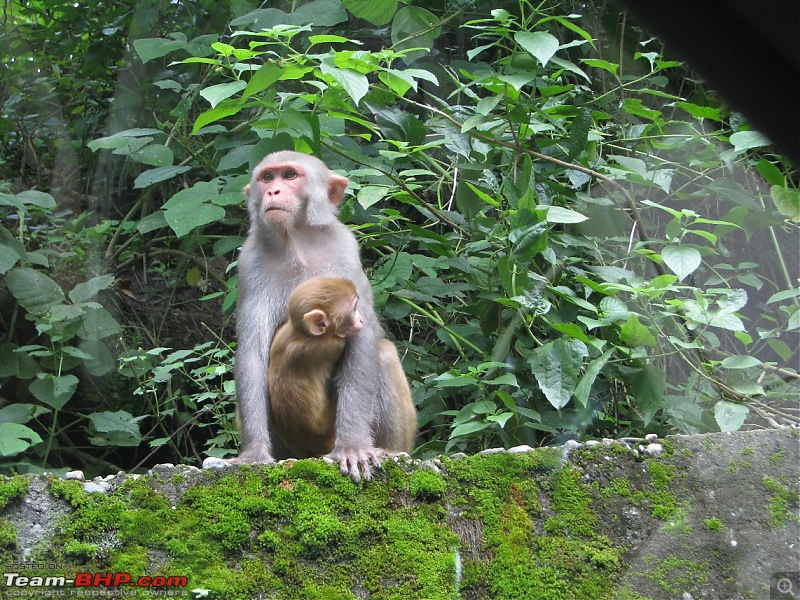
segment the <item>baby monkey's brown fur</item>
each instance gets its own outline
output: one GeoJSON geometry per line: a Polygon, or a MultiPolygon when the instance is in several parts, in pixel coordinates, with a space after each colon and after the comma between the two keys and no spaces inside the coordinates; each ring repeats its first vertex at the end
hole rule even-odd
{"type": "Polygon", "coordinates": [[[333,379],[335,368],[345,348],[347,338],[356,335],[363,326],[363,319],[358,310],[358,297],[355,285],[345,278],[315,277],[299,285],[291,295],[288,305],[289,320],[277,330],[272,344],[268,372],[269,393],[272,400],[270,408],[271,423],[281,441],[295,458],[321,456],[330,452],[335,447],[337,394],[333,379]]]}

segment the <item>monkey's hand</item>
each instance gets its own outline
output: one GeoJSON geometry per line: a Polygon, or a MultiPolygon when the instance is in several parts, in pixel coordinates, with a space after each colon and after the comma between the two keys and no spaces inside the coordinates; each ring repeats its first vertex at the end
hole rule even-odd
{"type": "Polygon", "coordinates": [[[363,477],[365,481],[371,481],[371,465],[380,466],[382,458],[385,456],[385,452],[379,448],[371,447],[364,448],[342,447],[337,446],[326,456],[340,465],[340,472],[344,475],[349,475],[355,483],[359,482],[363,472],[363,477]]]}
{"type": "Polygon", "coordinates": [[[275,462],[268,448],[264,445],[251,446],[245,451],[244,451],[238,456],[228,459],[228,462],[232,464],[271,464],[275,462]]]}

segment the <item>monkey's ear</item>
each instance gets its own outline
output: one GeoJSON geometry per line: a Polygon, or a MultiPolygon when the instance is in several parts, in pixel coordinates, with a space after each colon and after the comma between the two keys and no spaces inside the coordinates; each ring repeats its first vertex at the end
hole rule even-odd
{"type": "Polygon", "coordinates": [[[249,183],[245,186],[244,191],[245,195],[249,198],[250,194],[250,191],[251,187],[249,183]]]}
{"type": "Polygon", "coordinates": [[[348,180],[344,177],[335,173],[331,173],[328,185],[328,193],[329,201],[335,206],[339,206],[343,199],[345,191],[348,185],[348,180]]]}
{"type": "Polygon", "coordinates": [[[308,332],[316,336],[322,335],[326,332],[329,322],[328,318],[325,312],[319,309],[315,309],[303,315],[303,321],[305,322],[308,332]]]}

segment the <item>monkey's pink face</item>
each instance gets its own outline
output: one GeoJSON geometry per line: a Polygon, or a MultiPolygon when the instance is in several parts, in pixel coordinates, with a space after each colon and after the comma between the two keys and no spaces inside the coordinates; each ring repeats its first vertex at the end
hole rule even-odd
{"type": "Polygon", "coordinates": [[[253,185],[260,199],[266,220],[272,222],[281,223],[291,220],[298,208],[303,191],[306,184],[306,173],[300,165],[293,163],[266,165],[255,174],[253,185]]]}

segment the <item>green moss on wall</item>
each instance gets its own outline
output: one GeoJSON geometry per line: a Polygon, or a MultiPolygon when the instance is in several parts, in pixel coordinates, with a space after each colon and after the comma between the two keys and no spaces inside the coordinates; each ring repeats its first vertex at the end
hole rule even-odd
{"type": "MultiPolygon", "coordinates": [[[[12,500],[23,496],[28,489],[29,483],[25,477],[19,476],[0,479],[0,510],[6,507],[12,500]]],[[[0,518],[0,561],[4,564],[10,563],[10,550],[16,548],[17,540],[16,527],[6,519],[0,518]]]]}
{"type": "MultiPolygon", "coordinates": [[[[80,482],[51,479],[50,492],[67,501],[76,509],[59,525],[53,551],[45,552],[47,562],[77,565],[81,571],[188,576],[190,587],[207,590],[209,597],[233,600],[249,598],[268,589],[278,598],[355,598],[353,589],[361,589],[373,599],[452,598],[454,587],[454,561],[457,539],[446,525],[446,512],[426,500],[444,494],[444,479],[434,473],[411,475],[390,460],[378,476],[383,482],[358,486],[340,475],[338,467],[314,460],[287,463],[283,466],[203,473],[201,485],[190,486],[174,506],[157,487],[167,483],[159,473],[136,480],[131,478],[110,493],[85,493],[80,482]],[[413,486],[419,502],[411,502],[413,486]]],[[[183,478],[170,477],[169,484],[180,484],[183,478]]]]}
{"type": "Polygon", "coordinates": [[[569,466],[561,469],[561,450],[552,449],[523,455],[498,454],[461,459],[448,466],[451,502],[482,526],[485,555],[465,559],[464,579],[460,589],[464,596],[491,597],[499,600],[574,599],[609,597],[621,565],[621,552],[596,531],[597,523],[588,486],[580,482],[580,472],[569,466]],[[545,515],[544,526],[539,532],[535,525],[545,515]],[[549,509],[544,508],[542,498],[551,498],[549,509]]]}
{"type": "Polygon", "coordinates": [[[791,519],[800,522],[797,510],[800,500],[800,494],[796,491],[791,489],[772,477],[763,477],[762,482],[764,489],[772,494],[770,501],[769,508],[770,520],[773,527],[785,528],[791,519]]]}
{"type": "Polygon", "coordinates": [[[5,508],[8,503],[13,499],[23,496],[27,490],[29,485],[28,480],[22,476],[16,476],[8,478],[3,478],[0,482],[0,509],[5,508]]]}

